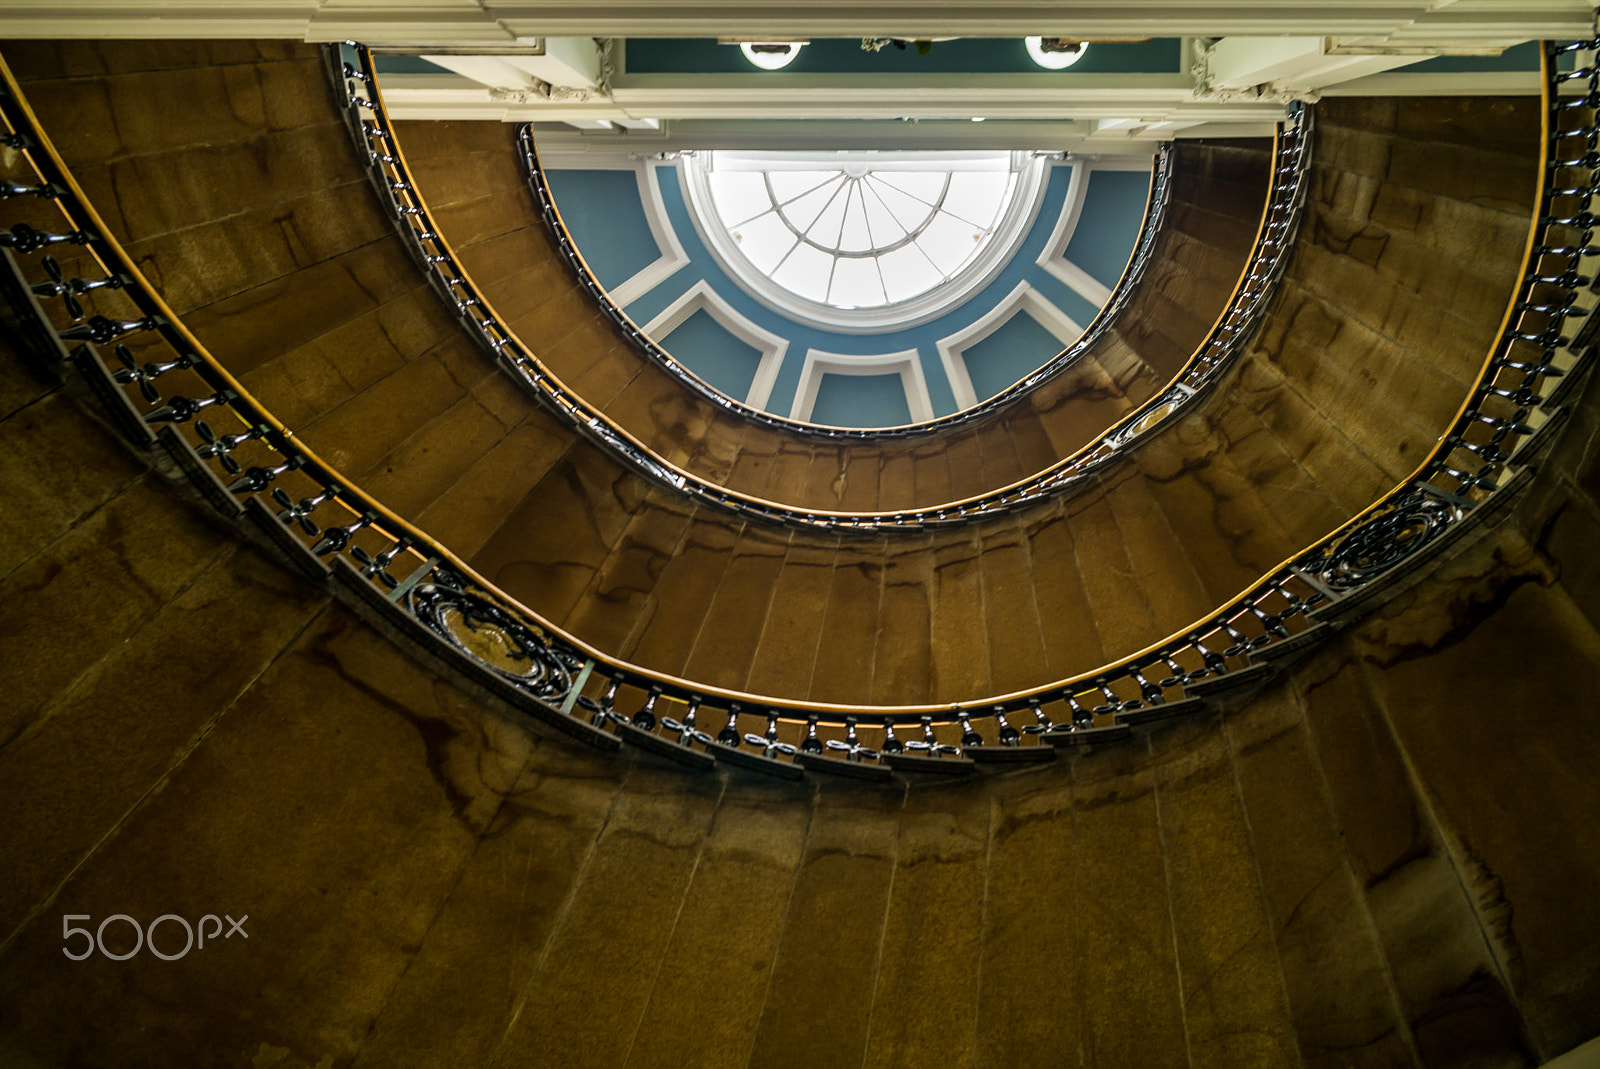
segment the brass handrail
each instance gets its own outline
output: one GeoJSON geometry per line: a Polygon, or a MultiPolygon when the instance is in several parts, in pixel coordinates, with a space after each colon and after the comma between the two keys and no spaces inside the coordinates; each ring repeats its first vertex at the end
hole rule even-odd
{"type": "Polygon", "coordinates": [[[20,225],[3,232],[6,295],[15,313],[34,319],[60,350],[73,345],[79,370],[100,375],[127,405],[133,388],[149,394],[168,373],[217,391],[208,399],[171,395],[134,419],[165,428],[162,441],[201,489],[251,504],[276,544],[307,560],[332,559],[344,595],[431,640],[513,703],[596,741],[624,739],[694,762],[733,761],[777,772],[841,759],[856,774],[874,776],[910,762],[1050,756],[1042,741],[1072,744],[1128,731],[1128,724],[1193,708],[1204,691],[1235,678],[1255,660],[1300,648],[1318,636],[1315,624],[1366,603],[1514,491],[1514,479],[1559,413],[1549,382],[1587,366],[1600,325],[1591,278],[1581,275],[1582,259],[1600,254],[1592,208],[1600,197],[1600,75],[1594,63],[1600,40],[1560,48],[1589,55],[1589,66],[1558,73],[1547,44],[1539,190],[1517,286],[1470,396],[1418,469],[1373,505],[1191,625],[1125,659],[1043,686],[954,703],[878,706],[795,701],[707,686],[606,656],[520,605],[419,529],[385,508],[308,449],[209,354],[155,291],[96,213],[41,128],[2,58],[4,144],[21,152],[40,184],[0,183],[0,198],[31,195],[54,203],[73,231],[49,236],[20,225]],[[106,280],[27,282],[16,259],[63,242],[85,246],[141,318],[119,322],[66,305],[73,325],[55,328],[38,303],[110,284],[106,280]],[[166,344],[180,359],[141,367],[124,351],[122,371],[108,372],[95,346],[147,338],[166,344]],[[473,626],[496,629],[517,656],[510,664],[482,660],[468,638],[473,626]],[[192,417],[205,406],[237,417],[246,432],[220,437],[192,417]],[[695,718],[715,708],[727,721],[714,738],[695,718]],[[247,470],[229,455],[248,442],[261,451],[247,470]],[[631,715],[617,711],[623,687],[644,695],[631,715]],[[329,506],[338,505],[343,527],[317,526],[329,506]],[[919,723],[924,737],[901,741],[895,728],[919,723]],[[1583,80],[1585,95],[1564,100],[1557,90],[1583,80]],[[768,725],[766,734],[744,733],[751,717],[768,725]],[[1006,719],[1025,711],[1034,721],[1018,729],[1006,719]],[[285,488],[295,480],[309,489],[298,501],[285,488]],[[238,477],[224,485],[216,469],[238,477]],[[403,577],[396,562],[415,562],[403,577]]]}

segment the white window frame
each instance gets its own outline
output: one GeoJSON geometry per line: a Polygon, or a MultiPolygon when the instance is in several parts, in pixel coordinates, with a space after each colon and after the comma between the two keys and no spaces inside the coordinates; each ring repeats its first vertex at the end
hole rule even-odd
{"type": "MultiPolygon", "coordinates": [[[[1017,246],[1032,229],[1047,190],[1048,161],[1025,151],[1014,156],[1017,187],[986,247],[954,278],[914,298],[870,309],[844,309],[804,298],[779,285],[750,265],[716,214],[705,169],[695,157],[677,160],[689,215],[701,239],[720,268],[746,293],[768,308],[799,323],[838,333],[869,334],[895,332],[931,321],[961,304],[993,280],[1010,262],[1017,246]]],[[[783,154],[786,163],[814,159],[815,163],[832,170],[848,160],[836,153],[783,154]]],[[[896,161],[919,157],[929,162],[959,158],[959,153],[896,153],[896,161]]]]}

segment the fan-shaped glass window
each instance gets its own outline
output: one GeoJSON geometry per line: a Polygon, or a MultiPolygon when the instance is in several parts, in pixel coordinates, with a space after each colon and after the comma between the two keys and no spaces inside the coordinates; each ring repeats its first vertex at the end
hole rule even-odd
{"type": "Polygon", "coordinates": [[[924,319],[968,295],[1025,229],[1038,190],[1040,169],[1030,154],[1005,152],[927,153],[756,153],[716,152],[698,156],[692,189],[699,194],[702,227],[733,275],[755,293],[788,311],[848,329],[852,316],[868,330],[916,316],[924,319]]]}

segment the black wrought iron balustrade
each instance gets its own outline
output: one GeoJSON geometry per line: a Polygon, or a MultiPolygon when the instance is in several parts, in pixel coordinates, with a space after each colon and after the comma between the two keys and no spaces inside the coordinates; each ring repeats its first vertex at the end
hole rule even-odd
{"type": "MultiPolygon", "coordinates": [[[[1244,274],[1222,315],[1170,386],[1126,414],[1091,444],[1032,476],[982,495],[929,507],[888,512],[853,512],[799,508],[737,492],[666,463],[553,375],[494,312],[437,228],[409,172],[386,114],[370,52],[354,46],[355,66],[330,49],[330,67],[346,101],[345,114],[358,148],[368,156],[370,178],[431,283],[458,312],[470,332],[533,398],[548,405],[577,429],[641,474],[740,517],[834,532],[871,534],[886,529],[916,530],[962,524],[1008,512],[1075,490],[1186,413],[1246,348],[1285,269],[1302,214],[1311,158],[1311,111],[1296,104],[1275,137],[1272,183],[1265,215],[1244,274]]],[[[582,261],[548,203],[545,215],[578,265],[582,261]]],[[[1102,320],[1107,330],[1132,296],[1127,288],[1102,320]]],[[[604,292],[585,268],[579,279],[598,301],[604,292]]]]}
{"type": "Polygon", "coordinates": [[[558,211],[532,133],[532,124],[524,124],[517,133],[529,186],[541,219],[550,231],[559,255],[574,277],[620,334],[636,349],[677,378],[702,399],[740,417],[773,430],[800,437],[834,441],[893,441],[944,433],[988,417],[1076,364],[1117,322],[1147,273],[1158,237],[1162,234],[1170,203],[1171,144],[1162,144],[1156,152],[1150,187],[1138,237],[1124,271],[1112,293],[1082,334],[1066,349],[1012,385],[976,405],[949,415],[918,423],[885,428],[848,428],[825,426],[787,418],[749,406],[712,387],[641,329],[611,297],[589,268],[558,211]]]}
{"type": "MultiPolygon", "coordinates": [[[[986,763],[1049,760],[1058,748],[1115,739],[1142,722],[1191,712],[1217,693],[1256,680],[1272,660],[1303,649],[1345,618],[1409,581],[1432,554],[1511,495],[1527,477],[1547,429],[1560,423],[1564,390],[1592,360],[1600,321],[1593,262],[1600,179],[1600,81],[1595,64],[1599,40],[1548,49],[1543,179],[1525,270],[1477,384],[1427,460],[1385,498],[1179,634],[1097,671],[1030,690],[938,706],[857,706],[787,701],[695,684],[608,657],[555,628],[499,591],[428,536],[340,477],[259,404],[187,331],[107,231],[37,127],[7,69],[0,138],[28,173],[6,177],[0,196],[23,219],[0,233],[8,321],[37,351],[82,371],[135,446],[166,448],[184,474],[220,512],[255,527],[309,576],[333,580],[344,597],[427,649],[470,681],[532,715],[598,745],[634,744],[700,769],[727,763],[790,778],[811,769],[884,780],[894,771],[966,772],[986,763]],[[1553,74],[1557,55],[1580,52],[1576,71],[1553,74]],[[49,251],[82,248],[70,272],[49,251]]],[[[1239,336],[1251,313],[1214,332],[1239,336]]],[[[1277,188],[1276,203],[1292,203],[1290,190],[1277,188]]]]}

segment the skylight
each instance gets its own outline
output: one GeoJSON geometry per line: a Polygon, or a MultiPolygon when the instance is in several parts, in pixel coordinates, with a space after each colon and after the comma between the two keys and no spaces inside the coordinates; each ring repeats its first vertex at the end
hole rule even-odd
{"type": "Polygon", "coordinates": [[[702,228],[734,277],[780,310],[847,329],[851,312],[870,316],[873,323],[903,322],[966,297],[993,264],[985,252],[1005,253],[1021,232],[1038,186],[1038,163],[1025,153],[998,152],[930,153],[746,153],[718,151],[696,158],[702,228]]]}

